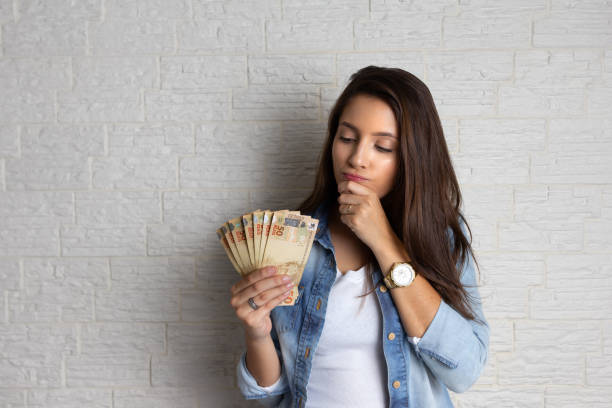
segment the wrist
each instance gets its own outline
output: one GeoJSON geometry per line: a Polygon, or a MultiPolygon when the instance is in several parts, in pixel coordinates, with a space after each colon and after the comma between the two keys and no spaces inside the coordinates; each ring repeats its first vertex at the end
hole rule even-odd
{"type": "Polygon", "coordinates": [[[272,341],[271,335],[269,333],[264,335],[256,335],[249,332],[248,329],[245,329],[245,341],[247,346],[258,346],[272,341]]]}
{"type": "Polygon", "coordinates": [[[375,253],[379,252],[385,248],[389,246],[389,244],[393,242],[393,231],[390,232],[388,229],[383,231],[382,230],[376,235],[378,236],[373,237],[371,246],[369,245],[371,250],[375,253]]]}
{"type": "Polygon", "coordinates": [[[402,242],[397,236],[394,231],[391,230],[385,234],[384,234],[382,238],[378,240],[374,248],[372,248],[373,253],[375,254],[377,258],[381,258],[391,256],[396,258],[398,254],[402,254],[403,256],[407,256],[405,249],[402,242]]]}

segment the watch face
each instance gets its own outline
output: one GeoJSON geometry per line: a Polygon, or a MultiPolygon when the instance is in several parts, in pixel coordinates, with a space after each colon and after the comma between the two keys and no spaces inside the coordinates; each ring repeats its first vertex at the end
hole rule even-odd
{"type": "Polygon", "coordinates": [[[406,286],[410,284],[412,280],[412,267],[408,265],[398,265],[392,272],[392,277],[395,283],[400,286],[406,286]]]}

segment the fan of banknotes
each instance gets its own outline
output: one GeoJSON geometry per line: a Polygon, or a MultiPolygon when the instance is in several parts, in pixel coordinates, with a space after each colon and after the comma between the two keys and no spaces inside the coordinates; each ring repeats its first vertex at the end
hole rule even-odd
{"type": "Polygon", "coordinates": [[[280,305],[285,306],[294,305],[299,293],[297,288],[310,253],[319,221],[307,215],[301,215],[299,211],[281,210],[273,211],[260,209],[229,220],[216,230],[219,240],[226,252],[234,268],[243,276],[248,274],[257,269],[273,265],[277,267],[279,274],[286,274],[292,278],[294,286],[290,294],[280,305]]]}

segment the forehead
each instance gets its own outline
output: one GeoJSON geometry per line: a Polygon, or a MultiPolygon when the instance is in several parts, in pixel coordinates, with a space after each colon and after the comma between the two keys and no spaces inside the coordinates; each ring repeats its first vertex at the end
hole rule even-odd
{"type": "Polygon", "coordinates": [[[382,100],[374,97],[358,95],[360,96],[353,97],[345,107],[340,117],[339,123],[339,127],[343,127],[360,133],[373,134],[377,133],[382,134],[388,134],[397,137],[398,130],[395,115],[392,109],[382,100]]]}

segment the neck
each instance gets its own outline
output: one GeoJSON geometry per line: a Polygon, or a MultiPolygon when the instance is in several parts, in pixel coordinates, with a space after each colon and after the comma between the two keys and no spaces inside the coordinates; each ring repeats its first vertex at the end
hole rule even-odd
{"type": "Polygon", "coordinates": [[[348,236],[354,236],[354,234],[348,226],[347,226],[341,221],[339,211],[338,204],[332,204],[328,216],[328,228],[335,233],[336,233],[348,236]]]}

